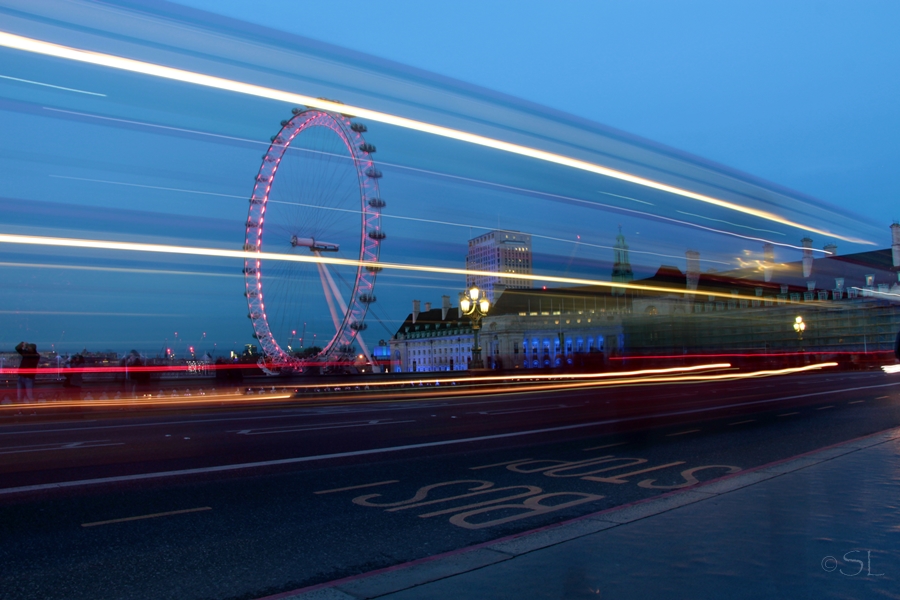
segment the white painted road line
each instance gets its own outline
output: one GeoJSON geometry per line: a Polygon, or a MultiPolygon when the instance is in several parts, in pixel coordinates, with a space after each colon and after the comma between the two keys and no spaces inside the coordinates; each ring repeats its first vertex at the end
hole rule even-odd
{"type": "Polygon", "coordinates": [[[296,427],[285,426],[256,429],[234,430],[228,433],[236,433],[239,435],[259,435],[278,434],[309,431],[331,430],[336,429],[385,425],[390,425],[415,422],[415,420],[403,420],[399,421],[381,420],[375,420],[360,422],[352,422],[344,424],[335,424],[311,425],[296,427]]]}
{"type": "MultiPolygon", "coordinates": [[[[155,479],[179,476],[214,473],[327,460],[332,459],[371,455],[461,444],[581,429],[606,425],[625,423],[646,418],[650,415],[639,416],[598,421],[524,431],[405,445],[337,453],[263,461],[138,474],[5,488],[0,489],[0,495],[95,485],[131,481],[155,479]]],[[[651,415],[657,418],[696,414],[740,407],[779,402],[784,400],[875,388],[898,386],[900,382],[848,389],[835,389],[787,397],[760,400],[751,402],[708,407],[651,415]]]]}
{"type": "Polygon", "coordinates": [[[516,409],[495,410],[471,412],[465,414],[496,415],[502,415],[526,413],[550,410],[555,410],[569,408],[574,408],[563,404],[558,405],[546,406],[539,407],[516,409]]]}
{"type": "Polygon", "coordinates": [[[398,480],[388,480],[372,483],[352,486],[312,492],[315,494],[319,495],[353,490],[369,488],[378,486],[391,484],[400,482],[398,480]]]}
{"type": "Polygon", "coordinates": [[[518,459],[485,465],[478,466],[474,467],[470,467],[470,470],[477,470],[489,468],[499,466],[504,466],[523,461],[531,460],[529,457],[524,459],[518,459]]]}
{"type": "Polygon", "coordinates": [[[666,437],[671,437],[684,435],[698,432],[702,431],[699,429],[694,429],[690,430],[667,434],[666,437]]]}
{"type": "Polygon", "coordinates": [[[142,520],[161,517],[212,510],[212,507],[198,507],[198,508],[178,510],[124,518],[86,523],[80,525],[85,528],[103,525],[142,520]]]}
{"type": "Polygon", "coordinates": [[[609,448],[624,445],[629,442],[617,442],[619,443],[614,443],[598,446],[583,449],[583,451],[589,451],[609,448]]]}
{"type": "Polygon", "coordinates": [[[63,450],[83,449],[94,448],[109,446],[124,445],[124,442],[115,443],[108,440],[98,440],[94,441],[44,444],[27,445],[23,446],[13,446],[4,448],[0,448],[0,455],[37,452],[45,452],[63,450]]]}
{"type": "Polygon", "coordinates": [[[750,419],[748,420],[747,420],[731,423],[728,425],[733,426],[755,422],[755,419],[750,419]]]}

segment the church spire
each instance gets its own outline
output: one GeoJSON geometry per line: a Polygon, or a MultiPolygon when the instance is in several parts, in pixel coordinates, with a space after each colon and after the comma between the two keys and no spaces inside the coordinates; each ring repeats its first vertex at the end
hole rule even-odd
{"type": "MultiPolygon", "coordinates": [[[[621,225],[619,225],[614,250],[614,263],[612,273],[612,281],[618,283],[630,283],[633,279],[633,272],[630,263],[628,253],[628,246],[623,235],[621,225]]],[[[625,291],[623,288],[613,288],[612,295],[624,295],[625,291]]]]}

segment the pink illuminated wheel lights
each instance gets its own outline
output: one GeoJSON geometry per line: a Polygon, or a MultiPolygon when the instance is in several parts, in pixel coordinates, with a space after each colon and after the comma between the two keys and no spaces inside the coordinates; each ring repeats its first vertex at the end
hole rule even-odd
{"type": "Polygon", "coordinates": [[[381,226],[381,210],[385,204],[378,191],[381,174],[371,158],[376,149],[362,137],[367,127],[339,114],[311,109],[295,109],[293,118],[285,121],[264,155],[251,196],[244,245],[244,251],[284,253],[359,261],[359,266],[342,266],[312,262],[296,262],[246,258],[244,266],[245,294],[254,334],[270,370],[301,370],[313,364],[334,368],[351,363],[356,352],[367,352],[360,333],[366,329],[365,318],[370,304],[375,301],[374,289],[381,244],[386,236],[381,226]],[[298,338],[291,332],[305,330],[305,338],[298,338]],[[309,354],[313,345],[322,348],[319,353],[309,354]]]}

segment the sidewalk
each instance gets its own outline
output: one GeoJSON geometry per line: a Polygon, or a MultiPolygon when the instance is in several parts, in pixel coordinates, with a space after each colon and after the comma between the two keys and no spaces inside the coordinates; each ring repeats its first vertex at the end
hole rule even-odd
{"type": "Polygon", "coordinates": [[[597,513],[556,526],[460,551],[272,598],[299,600],[346,600],[368,598],[400,600],[476,598],[480,599],[679,598],[750,598],[821,599],[900,598],[900,427],[657,498],[597,513]]]}

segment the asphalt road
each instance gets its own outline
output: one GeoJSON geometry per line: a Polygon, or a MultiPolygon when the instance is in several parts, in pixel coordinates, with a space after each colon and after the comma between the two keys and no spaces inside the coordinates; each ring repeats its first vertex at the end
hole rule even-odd
{"type": "Polygon", "coordinates": [[[744,381],[525,392],[515,394],[344,401],[306,400],[293,404],[238,410],[221,408],[191,413],[126,411],[113,415],[82,411],[53,419],[5,416],[0,428],[0,598],[256,598],[444,552],[573,518],[900,425],[900,377],[874,372],[833,372],[744,381]]]}

